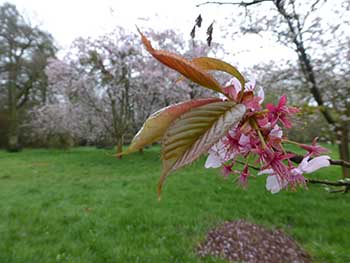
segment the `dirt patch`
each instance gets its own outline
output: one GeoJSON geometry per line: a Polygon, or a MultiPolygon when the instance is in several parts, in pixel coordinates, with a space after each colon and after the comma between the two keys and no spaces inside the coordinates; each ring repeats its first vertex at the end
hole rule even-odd
{"type": "Polygon", "coordinates": [[[235,261],[250,263],[306,263],[312,262],[309,254],[304,250],[289,236],[280,230],[270,230],[258,225],[247,222],[243,220],[237,220],[239,221],[225,222],[216,228],[209,231],[204,241],[198,245],[197,250],[198,255],[202,257],[209,256],[216,256],[231,261],[235,261]]]}
{"type": "Polygon", "coordinates": [[[47,162],[33,162],[31,165],[31,167],[34,167],[32,168],[37,167],[45,167],[49,166],[49,163],[47,162]]]}

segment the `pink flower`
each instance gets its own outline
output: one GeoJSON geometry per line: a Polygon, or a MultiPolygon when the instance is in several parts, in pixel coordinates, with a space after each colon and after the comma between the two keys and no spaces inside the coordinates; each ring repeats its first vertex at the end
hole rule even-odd
{"type": "Polygon", "coordinates": [[[274,172],[278,174],[279,178],[284,180],[288,178],[289,172],[289,168],[281,161],[288,159],[289,159],[295,155],[293,154],[286,154],[279,152],[274,152],[274,151],[270,149],[262,150],[258,149],[257,152],[260,156],[260,159],[264,164],[262,168],[263,170],[269,168],[273,168],[274,172]]]}
{"type": "MultiPolygon", "coordinates": [[[[256,84],[255,80],[246,83],[245,86],[244,92],[243,99],[242,103],[249,109],[253,111],[257,111],[261,109],[261,104],[264,99],[264,92],[262,88],[256,91],[255,88],[256,90],[255,84],[256,84]],[[256,94],[253,93],[258,93],[256,94]]],[[[231,99],[234,101],[238,101],[239,100],[242,89],[242,85],[241,84],[237,78],[233,78],[226,84],[227,86],[223,88],[224,93],[231,99]]]]}
{"type": "Polygon", "coordinates": [[[250,141],[251,137],[243,134],[240,136],[239,143],[239,150],[241,154],[245,156],[250,153],[250,152],[252,148],[252,144],[251,146],[250,141]]]}
{"type": "Polygon", "coordinates": [[[235,156],[239,153],[235,150],[231,149],[230,150],[228,145],[227,144],[227,139],[225,136],[224,138],[220,140],[210,148],[208,157],[205,163],[205,168],[217,168],[221,166],[226,162],[235,158],[235,156]]]}
{"type": "Polygon", "coordinates": [[[272,193],[276,193],[289,185],[294,188],[297,185],[305,185],[305,178],[303,177],[303,173],[311,173],[321,168],[325,167],[330,166],[329,158],[331,157],[327,156],[320,156],[313,159],[309,161],[310,156],[306,156],[302,161],[297,167],[290,170],[287,178],[281,178],[277,172],[273,169],[266,169],[259,172],[258,175],[269,174],[267,178],[266,185],[267,190],[272,193]]]}
{"type": "Polygon", "coordinates": [[[270,129],[271,127],[271,123],[269,121],[268,117],[265,115],[261,115],[263,116],[256,116],[256,120],[258,124],[261,129],[270,129]]]}
{"type": "Polygon", "coordinates": [[[230,131],[223,140],[223,143],[225,148],[228,155],[232,155],[236,156],[239,152],[239,145],[240,147],[239,141],[241,134],[240,130],[235,128],[236,129],[230,130],[230,131]]]}
{"type": "Polygon", "coordinates": [[[241,173],[240,172],[239,180],[242,185],[242,186],[246,187],[247,185],[247,180],[250,175],[249,169],[247,164],[246,164],[243,169],[241,173]]]}
{"type": "Polygon", "coordinates": [[[232,169],[233,163],[229,165],[223,165],[222,172],[223,176],[226,178],[233,172],[232,169]]]}
{"type": "Polygon", "coordinates": [[[261,104],[262,100],[260,97],[254,96],[253,92],[251,91],[247,91],[249,92],[245,92],[243,98],[242,102],[246,107],[246,108],[251,110],[252,111],[257,111],[261,110],[261,104]]]}
{"type": "Polygon", "coordinates": [[[325,167],[330,166],[330,162],[329,161],[330,157],[328,156],[320,156],[315,158],[310,161],[309,162],[310,156],[306,156],[298,166],[298,167],[292,169],[291,171],[291,175],[289,179],[289,183],[293,188],[297,185],[306,185],[306,181],[303,175],[303,173],[311,173],[321,168],[325,167]]]}
{"type": "Polygon", "coordinates": [[[302,186],[306,186],[306,182],[305,177],[304,177],[302,172],[297,168],[293,168],[290,172],[290,175],[288,179],[288,184],[290,185],[292,189],[295,189],[297,185],[302,186]]]}
{"type": "Polygon", "coordinates": [[[220,140],[210,148],[208,157],[205,164],[205,168],[217,168],[221,166],[222,166],[222,164],[235,157],[233,156],[235,155],[228,155],[223,142],[223,139],[220,140]]]}
{"type": "Polygon", "coordinates": [[[275,106],[272,104],[267,104],[266,107],[269,111],[269,121],[271,122],[271,126],[275,126],[278,120],[279,121],[287,128],[291,128],[292,126],[290,121],[288,117],[292,114],[299,112],[300,111],[296,108],[292,107],[288,107],[286,106],[287,102],[287,98],[284,94],[280,99],[278,104],[279,105],[275,106]]]}
{"type": "Polygon", "coordinates": [[[325,153],[329,151],[325,148],[319,145],[317,145],[317,139],[319,138],[315,137],[312,143],[312,145],[300,144],[299,145],[300,147],[309,152],[309,154],[307,155],[313,156],[317,156],[323,153],[325,153]]]}
{"type": "Polygon", "coordinates": [[[237,78],[233,78],[226,84],[227,86],[223,88],[224,93],[230,98],[234,101],[237,101],[238,97],[237,99],[239,93],[242,89],[242,88],[241,84],[237,78]]]}
{"type": "Polygon", "coordinates": [[[268,136],[269,140],[269,144],[275,148],[278,149],[280,149],[280,145],[283,134],[283,132],[281,128],[276,124],[271,131],[270,131],[268,136]]]}
{"type": "Polygon", "coordinates": [[[291,128],[290,116],[300,111],[295,108],[287,106],[287,100],[286,96],[282,96],[276,106],[268,103],[267,110],[262,110],[261,103],[264,98],[264,94],[262,89],[255,91],[255,82],[250,82],[245,85],[244,94],[242,94],[242,90],[241,83],[234,77],[223,90],[229,99],[236,101],[241,99],[240,103],[244,104],[248,110],[241,122],[232,127],[227,134],[209,150],[209,155],[205,164],[205,168],[213,168],[222,167],[222,173],[226,177],[233,173],[239,174],[239,181],[244,187],[247,186],[248,178],[250,175],[249,168],[247,164],[243,167],[242,171],[232,170],[236,157],[240,156],[246,159],[248,155],[254,154],[258,155],[257,163],[261,164],[261,170],[258,174],[268,174],[266,185],[267,190],[276,193],[287,187],[306,186],[306,180],[302,174],[312,172],[316,170],[330,165],[329,156],[321,156],[310,160],[311,155],[317,155],[325,151],[326,149],[316,144],[316,138],[311,145],[299,144],[300,147],[310,152],[296,168],[290,160],[295,154],[286,154],[281,146],[281,141],[284,133],[277,123],[280,122],[285,128],[291,128]]]}
{"type": "Polygon", "coordinates": [[[252,80],[251,80],[245,83],[245,91],[254,91],[255,89],[256,84],[256,80],[254,79],[252,80]]]}

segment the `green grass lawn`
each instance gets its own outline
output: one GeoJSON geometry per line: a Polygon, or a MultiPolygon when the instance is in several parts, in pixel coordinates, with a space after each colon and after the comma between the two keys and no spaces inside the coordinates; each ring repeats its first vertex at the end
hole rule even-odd
{"type": "MultiPolygon", "coordinates": [[[[313,257],[316,262],[350,262],[350,195],[326,193],[322,186],[311,185],[308,190],[286,191],[273,195],[265,190],[265,178],[250,178],[248,190],[237,187],[229,180],[224,180],[215,169],[208,170],[203,168],[204,159],[189,167],[180,171],[169,177],[164,188],[161,202],[157,201],[156,186],[160,172],[159,147],[146,150],[143,155],[137,154],[127,156],[122,160],[116,160],[105,151],[91,148],[79,148],[68,151],[48,150],[25,150],[20,153],[7,153],[0,150],[0,262],[36,263],[45,262],[186,262],[223,262],[214,258],[200,259],[195,254],[196,245],[204,238],[207,230],[226,220],[246,219],[251,222],[262,224],[270,228],[281,228],[295,238],[313,257]]],[[[340,178],[339,168],[331,167],[314,174],[314,178],[340,178]]]]}

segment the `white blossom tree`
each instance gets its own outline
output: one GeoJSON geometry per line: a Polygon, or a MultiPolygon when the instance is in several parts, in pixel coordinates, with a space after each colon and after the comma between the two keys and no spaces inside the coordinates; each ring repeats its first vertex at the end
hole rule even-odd
{"type": "Polygon", "coordinates": [[[50,59],[48,65],[45,70],[48,79],[47,100],[42,104],[35,106],[30,110],[28,127],[31,129],[30,140],[35,141],[40,138],[39,144],[50,145],[54,140],[56,145],[66,147],[73,146],[74,141],[78,141],[83,139],[87,141],[93,141],[95,138],[91,128],[97,124],[94,123],[88,108],[81,104],[77,96],[78,90],[86,85],[83,79],[75,68],[61,60],[55,59],[50,59]]]}

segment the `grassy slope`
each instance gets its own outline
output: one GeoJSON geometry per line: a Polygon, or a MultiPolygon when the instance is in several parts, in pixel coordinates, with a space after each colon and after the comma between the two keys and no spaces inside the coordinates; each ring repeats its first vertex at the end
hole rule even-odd
{"type": "MultiPolygon", "coordinates": [[[[155,190],[160,171],[159,148],[153,148],[146,151],[144,155],[133,154],[120,161],[108,156],[105,151],[88,148],[79,148],[67,152],[51,150],[27,150],[18,154],[0,153],[0,262],[85,262],[222,262],[211,258],[203,260],[197,258],[194,252],[196,244],[202,239],[208,229],[225,220],[232,220],[242,218],[271,227],[282,228],[300,242],[312,255],[317,262],[350,262],[350,195],[328,194],[319,186],[311,186],[309,191],[288,192],[272,195],[264,190],[264,178],[250,179],[248,191],[234,186],[231,180],[224,180],[218,176],[218,171],[204,169],[202,160],[168,178],[161,201],[157,202],[155,190]]],[[[332,167],[315,174],[314,177],[339,176],[338,170],[332,167]]]]}

